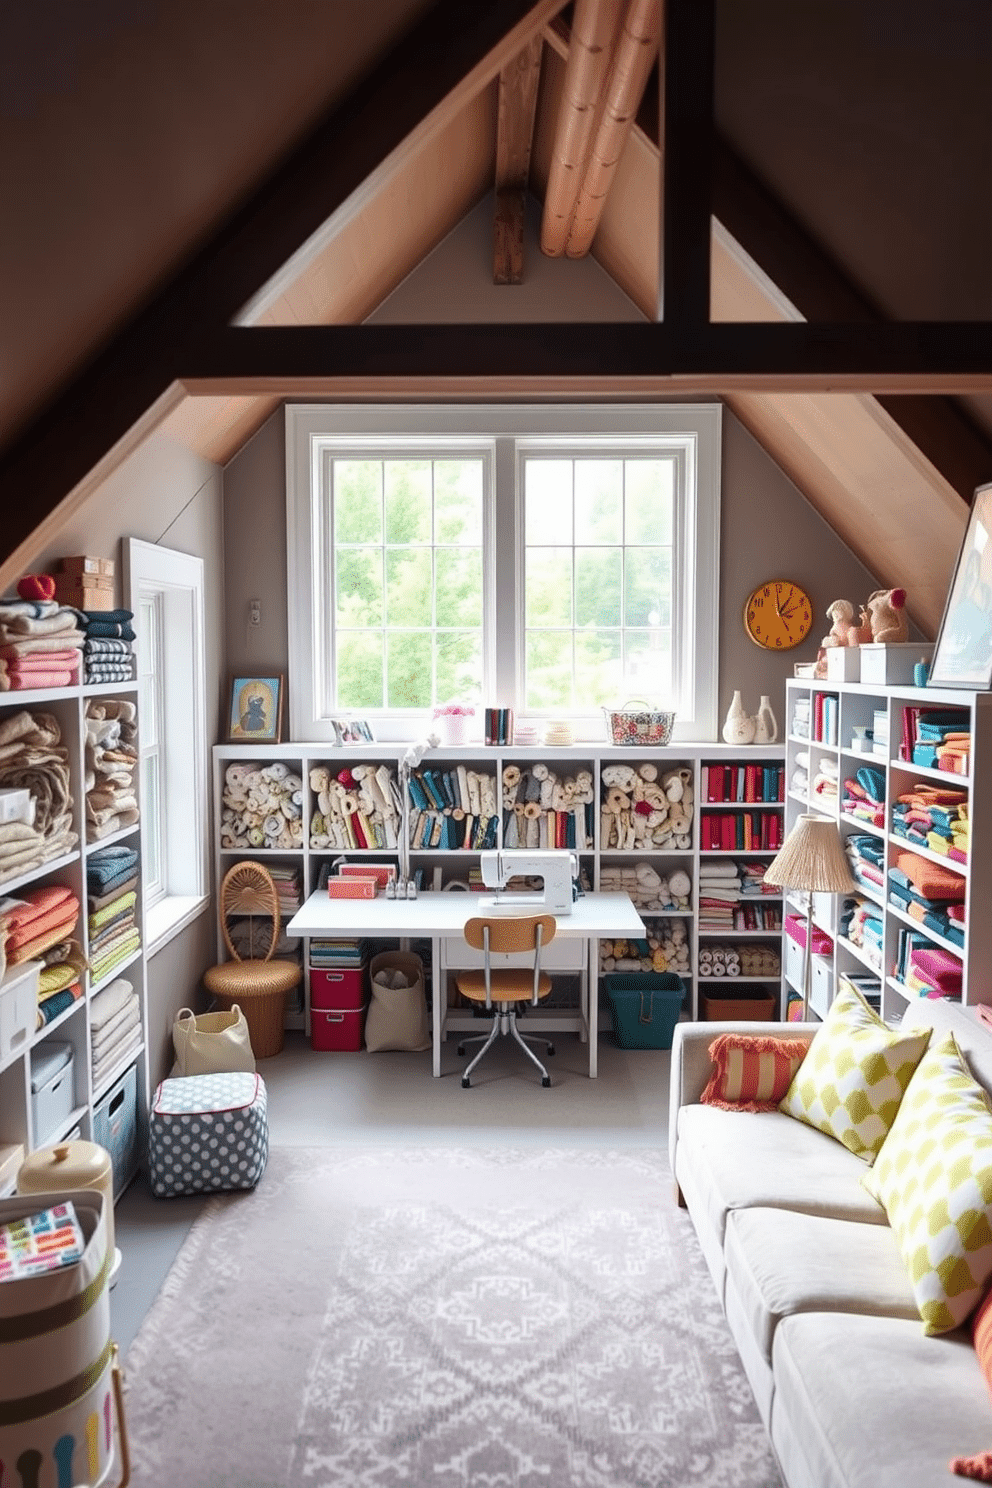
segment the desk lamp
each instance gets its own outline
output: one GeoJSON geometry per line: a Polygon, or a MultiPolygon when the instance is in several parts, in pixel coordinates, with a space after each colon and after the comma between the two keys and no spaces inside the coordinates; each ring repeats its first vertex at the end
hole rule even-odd
{"type": "Polygon", "coordinates": [[[801,814],[776,856],[765,871],[764,882],[778,887],[806,891],[806,935],[803,983],[803,1019],[808,1018],[810,991],[813,893],[848,893],[857,887],[851,874],[842,839],[835,823],[828,818],[813,814],[801,814]]]}

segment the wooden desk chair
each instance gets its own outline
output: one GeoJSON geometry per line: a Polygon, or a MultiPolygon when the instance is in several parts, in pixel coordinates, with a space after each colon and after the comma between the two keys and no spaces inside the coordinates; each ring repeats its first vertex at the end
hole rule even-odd
{"type": "Polygon", "coordinates": [[[551,979],[540,967],[542,949],[554,939],[557,927],[555,917],[547,915],[477,918],[468,919],[464,927],[464,938],[469,946],[484,953],[483,969],[457,971],[456,984],[462,994],[474,1002],[482,1003],[495,1014],[488,1034],[473,1035],[458,1042],[458,1054],[464,1054],[467,1043],[483,1041],[483,1045],[463,1072],[461,1085],[467,1089],[471,1083],[471,1074],[499,1036],[508,1035],[518,1043],[542,1075],[542,1086],[550,1088],[551,1080],[547,1070],[528,1045],[545,1043],[547,1055],[554,1055],[554,1045],[545,1039],[520,1034],[517,1024],[517,1004],[526,1003],[536,1007],[551,990],[551,979]],[[533,953],[533,964],[514,967],[492,967],[491,956],[504,953],[533,953]]]}
{"type": "Polygon", "coordinates": [[[224,875],[219,894],[220,923],[225,944],[231,959],[206,970],[204,984],[221,1010],[229,1010],[236,1002],[244,1014],[253,1051],[257,1059],[277,1054],[283,1047],[286,996],[302,979],[302,967],[297,962],[273,957],[281,925],[277,888],[268,870],[260,863],[248,860],[237,863],[224,875]],[[249,956],[245,959],[236,947],[230,934],[230,920],[248,918],[249,956]]]}

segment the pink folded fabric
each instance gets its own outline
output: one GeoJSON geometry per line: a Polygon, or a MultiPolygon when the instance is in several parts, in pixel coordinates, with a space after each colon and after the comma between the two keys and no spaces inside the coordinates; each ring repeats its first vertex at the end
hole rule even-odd
{"type": "Polygon", "coordinates": [[[74,685],[78,678],[78,670],[43,670],[22,672],[13,669],[0,672],[0,691],[27,690],[66,687],[74,685]]]}

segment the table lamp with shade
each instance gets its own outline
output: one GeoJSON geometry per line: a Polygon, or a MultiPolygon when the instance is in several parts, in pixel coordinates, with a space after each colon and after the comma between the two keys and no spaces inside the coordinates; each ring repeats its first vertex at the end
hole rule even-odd
{"type": "Polygon", "coordinates": [[[803,982],[803,1020],[808,1017],[810,993],[813,894],[818,893],[849,893],[857,887],[851,873],[843,842],[836,823],[825,817],[810,813],[800,815],[776,856],[765,871],[764,882],[773,886],[804,891],[806,895],[806,929],[803,982]]]}

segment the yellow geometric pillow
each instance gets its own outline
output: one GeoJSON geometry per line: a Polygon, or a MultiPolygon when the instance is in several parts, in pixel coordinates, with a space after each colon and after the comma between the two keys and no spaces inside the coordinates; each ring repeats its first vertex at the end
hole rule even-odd
{"type": "Polygon", "coordinates": [[[890,1130],[910,1079],[926,1049],[931,1029],[903,1032],[888,1028],[852,985],[841,983],[825,1018],[815,1034],[807,1054],[778,1109],[836,1138],[852,1152],[871,1164],[890,1130]]]}
{"type": "Polygon", "coordinates": [[[927,1335],[946,1332],[964,1322],[982,1297],[992,1273],[992,1104],[986,1091],[973,1079],[951,1033],[922,1058],[873,1168],[861,1176],[862,1186],[885,1207],[910,1279],[927,1335]]]}

